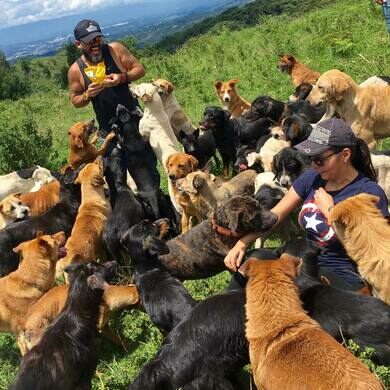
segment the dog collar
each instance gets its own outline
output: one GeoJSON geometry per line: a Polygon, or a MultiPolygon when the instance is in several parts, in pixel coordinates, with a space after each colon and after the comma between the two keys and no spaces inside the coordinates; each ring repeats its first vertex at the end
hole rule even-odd
{"type": "Polygon", "coordinates": [[[240,234],[236,232],[234,232],[227,228],[221,226],[217,224],[213,216],[211,219],[211,222],[213,230],[222,235],[228,237],[232,237],[239,238],[243,236],[243,234],[240,234]]]}

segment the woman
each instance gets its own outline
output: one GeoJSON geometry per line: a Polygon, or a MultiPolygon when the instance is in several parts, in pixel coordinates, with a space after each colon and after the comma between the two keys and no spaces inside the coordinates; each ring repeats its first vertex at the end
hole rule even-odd
{"type": "MultiPolygon", "coordinates": [[[[379,196],[378,207],[386,218],[389,214],[386,195],[376,182],[376,175],[372,165],[368,147],[364,141],[356,137],[349,126],[339,118],[332,118],[316,125],[308,139],[295,146],[300,151],[310,157],[313,169],[308,170],[297,179],[287,193],[272,210],[278,217],[277,225],[291,212],[303,202],[298,221],[307,234],[307,239],[313,241],[323,249],[318,257],[318,264],[321,271],[328,271],[336,277],[340,277],[348,284],[350,289],[356,291],[365,286],[357,271],[356,264],[349,259],[341,243],[337,238],[333,229],[326,221],[331,208],[340,201],[360,193],[367,193],[379,196]]],[[[244,256],[247,245],[260,236],[256,232],[242,237],[229,252],[225,259],[225,265],[235,272],[239,266],[244,256]]]]}

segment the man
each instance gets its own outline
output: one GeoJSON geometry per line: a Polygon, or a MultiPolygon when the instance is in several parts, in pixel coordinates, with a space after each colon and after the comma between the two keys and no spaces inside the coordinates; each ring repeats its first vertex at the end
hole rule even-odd
{"type": "Polygon", "coordinates": [[[375,0],[377,4],[378,4],[382,5],[384,16],[388,31],[390,34],[390,0],[375,0]]]}

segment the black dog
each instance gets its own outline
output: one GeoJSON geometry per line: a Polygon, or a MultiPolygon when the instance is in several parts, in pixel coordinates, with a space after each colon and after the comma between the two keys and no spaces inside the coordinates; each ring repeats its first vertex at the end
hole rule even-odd
{"type": "Polygon", "coordinates": [[[121,247],[120,240],[126,231],[132,226],[144,219],[145,215],[143,207],[134,195],[132,190],[128,187],[126,182],[127,178],[126,172],[121,169],[120,162],[121,156],[118,148],[114,148],[109,159],[110,168],[114,175],[115,185],[117,189],[117,197],[115,205],[105,224],[103,234],[103,243],[106,251],[110,259],[118,261],[121,265],[125,265],[125,260],[121,253],[121,247]]]}
{"type": "Polygon", "coordinates": [[[139,126],[140,114],[138,110],[130,112],[123,106],[119,104],[117,107],[117,117],[111,119],[112,128],[116,133],[120,143],[125,150],[127,167],[130,174],[138,188],[140,197],[149,204],[151,210],[152,218],[156,219],[160,217],[159,206],[158,207],[159,196],[160,176],[157,167],[157,159],[149,143],[144,140],[139,132],[139,126]]]}
{"type": "Polygon", "coordinates": [[[304,100],[308,97],[313,87],[313,85],[305,82],[296,87],[294,93],[289,97],[289,101],[294,102],[292,101],[297,101],[304,100]]]}
{"type": "Polygon", "coordinates": [[[128,390],[172,390],[180,388],[187,390],[233,390],[241,387],[232,386],[238,371],[249,362],[248,345],[245,335],[245,294],[244,290],[237,290],[228,292],[210,297],[197,304],[169,334],[154,358],[144,365],[137,377],[129,386],[128,390]]]}
{"type": "Polygon", "coordinates": [[[219,160],[216,155],[216,143],[212,131],[208,130],[204,131],[200,136],[200,130],[196,129],[192,134],[187,134],[183,131],[180,131],[179,136],[180,141],[182,144],[186,153],[195,157],[198,161],[198,165],[199,169],[203,169],[207,162],[213,157],[215,161],[218,170],[220,166],[219,160]]]}
{"type": "Polygon", "coordinates": [[[238,139],[238,145],[255,146],[259,138],[266,135],[270,134],[270,128],[273,123],[270,119],[266,118],[259,118],[255,120],[251,121],[248,120],[243,117],[235,118],[229,120],[233,123],[236,136],[238,139]]]}
{"type": "Polygon", "coordinates": [[[73,390],[77,388],[90,389],[92,377],[95,371],[98,360],[98,333],[96,325],[99,312],[99,306],[108,280],[115,274],[116,262],[109,262],[102,265],[95,262],[88,263],[75,263],[65,268],[69,275],[70,284],[67,301],[64,308],[57,318],[47,327],[39,343],[34,347],[23,357],[18,375],[9,389],[14,390],[38,389],[43,390],[73,390]]]}
{"type": "Polygon", "coordinates": [[[305,119],[310,123],[316,123],[322,118],[326,111],[326,104],[323,104],[316,106],[311,105],[307,100],[302,100],[294,102],[289,102],[285,107],[284,114],[285,118],[294,114],[301,116],[305,119]]]}
{"type": "Polygon", "coordinates": [[[160,262],[157,256],[169,253],[169,248],[159,237],[165,234],[169,227],[168,221],[164,218],[153,223],[149,221],[145,220],[139,223],[128,230],[122,238],[121,242],[130,256],[133,262],[135,270],[135,281],[143,306],[153,322],[164,334],[168,334],[191,309],[197,303],[191,296],[180,281],[172,276],[160,262]]]}
{"type": "Polygon", "coordinates": [[[22,242],[35,238],[38,232],[41,231],[45,234],[53,234],[59,231],[64,231],[67,237],[70,235],[78,210],[80,203],[81,196],[80,191],[80,186],[73,183],[82,167],[75,170],[68,169],[64,175],[59,176],[60,186],[60,202],[55,205],[44,214],[10,224],[0,231],[0,250],[1,254],[0,269],[0,276],[4,276],[17,269],[19,262],[18,255],[12,251],[17,246],[22,242]]]}
{"type": "Polygon", "coordinates": [[[305,156],[297,150],[293,148],[284,148],[276,154],[273,159],[273,171],[275,175],[275,179],[284,187],[289,188],[295,179],[303,173],[310,165],[310,160],[305,156]]]}
{"type": "Polygon", "coordinates": [[[294,115],[286,117],[283,122],[282,127],[285,134],[286,141],[290,141],[292,147],[302,142],[308,138],[312,130],[312,126],[308,123],[306,119],[305,119],[300,116],[294,114],[294,115]]]}
{"type": "Polygon", "coordinates": [[[266,118],[270,119],[274,123],[279,123],[282,118],[285,106],[283,102],[276,100],[268,96],[258,96],[252,103],[250,108],[246,112],[243,117],[251,121],[255,121],[261,118],[266,118]]]}
{"type": "Polygon", "coordinates": [[[230,113],[222,108],[214,106],[205,107],[203,120],[199,123],[202,130],[211,130],[215,140],[217,148],[222,158],[223,166],[223,172],[224,176],[228,176],[229,168],[233,166],[235,159],[237,143],[237,139],[234,127],[234,122],[230,121],[230,113]]]}

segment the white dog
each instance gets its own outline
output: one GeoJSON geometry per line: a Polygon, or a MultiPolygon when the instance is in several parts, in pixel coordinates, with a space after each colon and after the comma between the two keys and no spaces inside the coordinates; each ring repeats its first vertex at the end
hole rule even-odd
{"type": "Polygon", "coordinates": [[[0,203],[0,229],[3,229],[7,225],[15,221],[15,220],[24,218],[29,216],[30,211],[29,207],[23,204],[20,199],[20,193],[15,194],[11,194],[5,197],[0,203]]]}
{"type": "Polygon", "coordinates": [[[17,171],[1,176],[0,177],[0,200],[2,200],[8,195],[14,193],[19,193],[34,192],[39,190],[41,186],[55,180],[48,169],[39,166],[35,166],[35,167],[17,171]]]}

